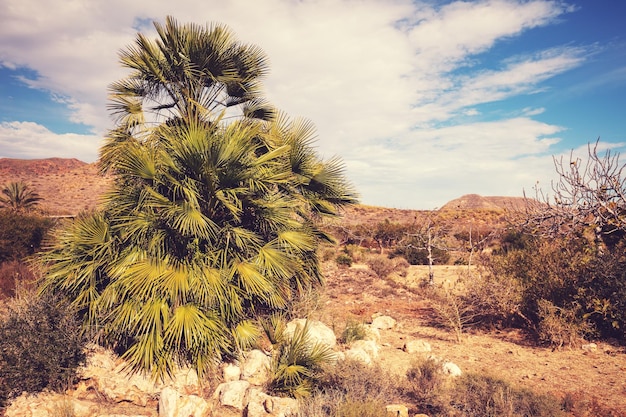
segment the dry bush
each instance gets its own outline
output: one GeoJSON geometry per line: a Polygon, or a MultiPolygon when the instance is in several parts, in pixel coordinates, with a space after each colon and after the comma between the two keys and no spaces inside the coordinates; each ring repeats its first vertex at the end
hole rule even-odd
{"type": "Polygon", "coordinates": [[[33,293],[27,293],[16,299],[12,299],[7,306],[7,313],[0,321],[0,407],[9,399],[19,395],[23,392],[35,393],[45,389],[64,389],[75,380],[76,369],[84,360],[84,348],[87,341],[81,331],[80,323],[75,317],[67,305],[60,304],[54,297],[39,297],[33,293]]]}
{"type": "Polygon", "coordinates": [[[0,263],[0,299],[14,297],[21,289],[26,291],[34,289],[36,278],[35,273],[23,262],[16,260],[0,263]]]}
{"type": "Polygon", "coordinates": [[[537,394],[525,389],[514,387],[504,380],[490,376],[473,374],[466,374],[457,379],[451,393],[451,407],[462,416],[483,417],[555,417],[563,415],[560,402],[557,398],[547,395],[537,394]]]}
{"type": "Polygon", "coordinates": [[[448,405],[446,386],[446,377],[443,372],[442,363],[432,358],[424,358],[420,360],[415,361],[407,371],[406,377],[406,384],[403,388],[404,394],[418,405],[420,411],[432,415],[447,415],[448,405]]]}
{"type": "Polygon", "coordinates": [[[463,333],[466,328],[476,322],[475,315],[475,310],[473,306],[467,302],[465,298],[455,291],[441,287],[435,286],[426,287],[424,292],[428,298],[434,311],[437,324],[447,328],[453,332],[457,342],[461,342],[463,333]]]}
{"type": "Polygon", "coordinates": [[[396,265],[393,260],[384,255],[376,254],[372,254],[365,259],[365,264],[381,278],[385,278],[392,272],[396,269],[396,265]]]}
{"type": "Polygon", "coordinates": [[[538,301],[540,321],[538,328],[538,335],[541,342],[553,347],[558,348],[565,346],[572,348],[580,346],[583,339],[586,334],[590,333],[591,329],[587,322],[578,320],[577,307],[565,308],[558,307],[549,301],[544,299],[538,301]]]}

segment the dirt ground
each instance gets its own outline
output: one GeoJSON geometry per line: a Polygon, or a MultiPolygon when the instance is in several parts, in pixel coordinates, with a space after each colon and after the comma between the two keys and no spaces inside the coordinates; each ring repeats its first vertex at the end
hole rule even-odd
{"type": "MultiPolygon", "coordinates": [[[[506,380],[515,385],[543,393],[550,393],[562,398],[568,393],[588,401],[594,399],[601,405],[626,414],[626,347],[595,341],[598,349],[566,348],[554,350],[537,346],[528,336],[516,329],[495,330],[490,332],[469,329],[463,333],[461,342],[457,342],[453,333],[446,329],[432,326],[432,309],[417,287],[420,281],[428,278],[427,267],[411,267],[408,275],[399,286],[392,281],[381,279],[364,265],[354,265],[349,268],[337,266],[330,262],[324,265],[327,282],[325,293],[320,301],[319,318],[340,331],[348,320],[368,322],[374,313],[381,313],[397,319],[397,326],[392,330],[381,331],[382,350],[379,357],[384,367],[400,374],[404,373],[414,358],[401,349],[407,340],[420,339],[427,341],[432,347],[432,354],[440,358],[454,362],[465,372],[486,373],[506,380]]],[[[449,266],[435,266],[435,282],[452,282],[458,278],[461,267],[449,266]]]]}

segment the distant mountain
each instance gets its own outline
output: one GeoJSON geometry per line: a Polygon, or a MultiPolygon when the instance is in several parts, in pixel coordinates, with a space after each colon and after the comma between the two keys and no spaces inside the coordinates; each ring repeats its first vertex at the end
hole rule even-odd
{"type": "Polygon", "coordinates": [[[511,210],[520,210],[526,205],[526,199],[522,197],[508,197],[490,196],[486,197],[475,194],[468,194],[450,201],[439,209],[443,211],[448,210],[492,210],[496,211],[511,210]]]}

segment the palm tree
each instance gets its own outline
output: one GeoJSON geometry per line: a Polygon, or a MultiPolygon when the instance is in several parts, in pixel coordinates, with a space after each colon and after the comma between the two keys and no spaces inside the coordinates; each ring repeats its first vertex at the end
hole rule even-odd
{"type": "Polygon", "coordinates": [[[322,216],[336,216],[338,207],[356,202],[356,195],[345,178],[340,160],[319,160],[312,147],[314,127],[306,121],[291,121],[277,112],[248,112],[250,108],[260,109],[259,78],[265,72],[264,61],[257,48],[234,43],[227,29],[219,25],[202,28],[192,25],[180,26],[169,17],[165,27],[156,25],[160,37],[156,44],[139,35],[136,47],[122,53],[122,63],[134,69],[130,77],[113,85],[112,110],[121,117],[100,152],[105,170],[113,174],[114,182],[101,211],[79,218],[58,236],[58,244],[41,258],[48,267],[42,291],[63,293],[83,315],[86,327],[95,331],[102,342],[121,350],[133,371],[151,371],[155,377],[163,377],[182,364],[191,365],[201,374],[224,355],[233,355],[252,344],[260,332],[255,318],[277,310],[283,310],[308,289],[323,283],[315,251],[321,239],[330,238],[316,225],[322,216]],[[227,120],[229,108],[244,106],[239,114],[227,120]]]}
{"type": "Polygon", "coordinates": [[[9,182],[2,190],[2,195],[0,197],[0,207],[5,207],[15,212],[28,211],[34,208],[42,199],[37,193],[29,188],[29,185],[23,182],[9,182]]]}

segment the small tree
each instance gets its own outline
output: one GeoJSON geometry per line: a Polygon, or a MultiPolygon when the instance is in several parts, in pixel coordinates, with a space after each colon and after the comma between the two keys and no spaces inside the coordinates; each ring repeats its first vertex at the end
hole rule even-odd
{"type": "Polygon", "coordinates": [[[59,235],[58,243],[41,259],[48,266],[42,291],[63,294],[82,315],[85,327],[97,334],[103,343],[119,349],[134,371],[151,371],[154,377],[165,377],[178,365],[191,365],[201,375],[225,355],[230,356],[251,345],[260,332],[255,319],[274,311],[287,309],[297,298],[323,283],[316,250],[320,242],[331,238],[318,227],[318,219],[337,216],[338,207],[356,202],[356,196],[346,179],[340,159],[321,160],[313,150],[314,128],[308,121],[291,121],[264,105],[260,92],[260,77],[266,73],[266,57],[257,47],[240,44],[225,26],[180,25],[170,17],[165,25],[155,24],[159,36],[154,42],[139,34],[135,45],[122,52],[121,63],[132,71],[129,77],[112,84],[111,108],[119,121],[101,149],[101,164],[114,178],[114,186],[105,198],[104,210],[78,219],[59,235]]]}
{"type": "Polygon", "coordinates": [[[29,185],[23,182],[11,182],[6,184],[2,190],[2,195],[0,195],[0,207],[5,207],[12,211],[16,212],[31,211],[42,199],[34,190],[30,189],[29,185]]]}

